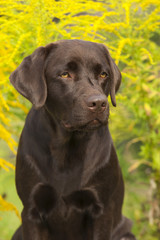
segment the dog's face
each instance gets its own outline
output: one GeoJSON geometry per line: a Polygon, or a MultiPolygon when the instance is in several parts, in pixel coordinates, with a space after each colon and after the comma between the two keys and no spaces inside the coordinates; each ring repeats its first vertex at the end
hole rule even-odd
{"type": "Polygon", "coordinates": [[[111,96],[112,104],[116,106],[115,94],[119,87],[121,79],[121,75],[117,67],[111,58],[107,49],[101,44],[77,40],[65,40],[50,44],[45,47],[40,47],[30,56],[24,59],[20,66],[12,73],[10,79],[12,83],[19,92],[33,103],[34,106],[38,108],[44,106],[51,114],[55,118],[62,124],[65,129],[72,131],[82,131],[95,129],[100,126],[107,123],[109,112],[109,106],[107,97],[110,93],[111,96]]]}

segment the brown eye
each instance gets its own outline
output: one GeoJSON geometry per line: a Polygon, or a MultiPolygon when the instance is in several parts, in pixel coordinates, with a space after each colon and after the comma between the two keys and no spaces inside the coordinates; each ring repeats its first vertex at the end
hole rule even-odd
{"type": "Polygon", "coordinates": [[[102,72],[100,75],[101,78],[105,78],[109,76],[108,75],[106,72],[102,72]]]}
{"type": "Polygon", "coordinates": [[[63,72],[60,76],[63,78],[69,78],[70,77],[68,72],[63,72]]]}

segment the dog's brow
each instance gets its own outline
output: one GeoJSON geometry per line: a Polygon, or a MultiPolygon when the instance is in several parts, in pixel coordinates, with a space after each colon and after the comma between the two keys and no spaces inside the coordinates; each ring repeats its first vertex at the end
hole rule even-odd
{"type": "Polygon", "coordinates": [[[69,70],[73,71],[77,70],[78,66],[76,62],[74,61],[70,61],[67,65],[67,66],[69,70]]]}
{"type": "Polygon", "coordinates": [[[100,73],[102,70],[102,65],[98,63],[94,64],[93,68],[96,73],[100,73]]]}

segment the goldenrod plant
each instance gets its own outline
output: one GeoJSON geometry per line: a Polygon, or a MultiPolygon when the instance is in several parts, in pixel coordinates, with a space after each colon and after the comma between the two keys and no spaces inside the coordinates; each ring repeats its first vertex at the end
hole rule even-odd
{"type": "MultiPolygon", "coordinates": [[[[9,81],[9,75],[20,63],[24,57],[32,53],[36,48],[61,39],[81,39],[103,43],[107,45],[113,58],[118,65],[122,73],[123,79],[120,92],[117,97],[118,108],[111,110],[111,116],[110,123],[116,144],[119,149],[121,163],[126,179],[130,179],[131,175],[135,177],[138,171],[146,181],[148,188],[144,193],[145,197],[141,202],[141,211],[134,210],[133,217],[138,226],[135,230],[138,239],[157,240],[158,234],[160,230],[160,208],[159,204],[160,200],[160,53],[160,0],[93,0],[76,0],[0,0],[0,101],[0,143],[9,147],[13,155],[12,159],[3,157],[0,149],[0,167],[6,170],[14,168],[15,158],[18,141],[25,117],[31,105],[14,90],[9,81]]],[[[19,214],[12,204],[0,197],[0,210],[14,210],[19,217],[19,214]]],[[[8,235],[4,233],[3,240],[8,239],[12,234],[8,235]]],[[[139,183],[135,178],[132,184],[139,183]]]]}

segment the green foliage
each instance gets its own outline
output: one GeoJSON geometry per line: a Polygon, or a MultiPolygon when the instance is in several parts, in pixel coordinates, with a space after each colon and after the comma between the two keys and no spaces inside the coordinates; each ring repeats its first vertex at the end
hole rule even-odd
{"type": "MultiPolygon", "coordinates": [[[[111,108],[111,115],[110,124],[114,138],[120,153],[120,159],[126,159],[121,161],[122,168],[125,164],[125,176],[130,180],[130,174],[128,174],[128,170],[134,174],[134,171],[139,173],[150,182],[149,188],[150,196],[149,200],[143,200],[149,207],[145,211],[149,213],[147,217],[150,224],[153,226],[151,231],[156,237],[156,232],[160,231],[160,224],[159,220],[160,208],[158,204],[160,200],[160,166],[160,69],[160,7],[159,0],[113,0],[109,1],[67,0],[28,0],[24,1],[20,0],[0,0],[0,8],[1,12],[0,21],[0,42],[1,46],[0,53],[0,98],[1,102],[0,109],[0,139],[6,142],[14,154],[16,153],[17,142],[20,131],[23,125],[25,115],[30,107],[30,103],[20,96],[13,88],[9,82],[9,75],[20,63],[24,57],[30,54],[39,46],[61,39],[72,39],[76,38],[104,43],[108,46],[111,54],[121,70],[123,78],[121,89],[117,97],[118,107],[115,109],[111,108]]],[[[4,167],[8,166],[1,155],[0,166],[4,167]]],[[[152,238],[147,236],[147,230],[139,236],[149,240],[152,238]]]]}

